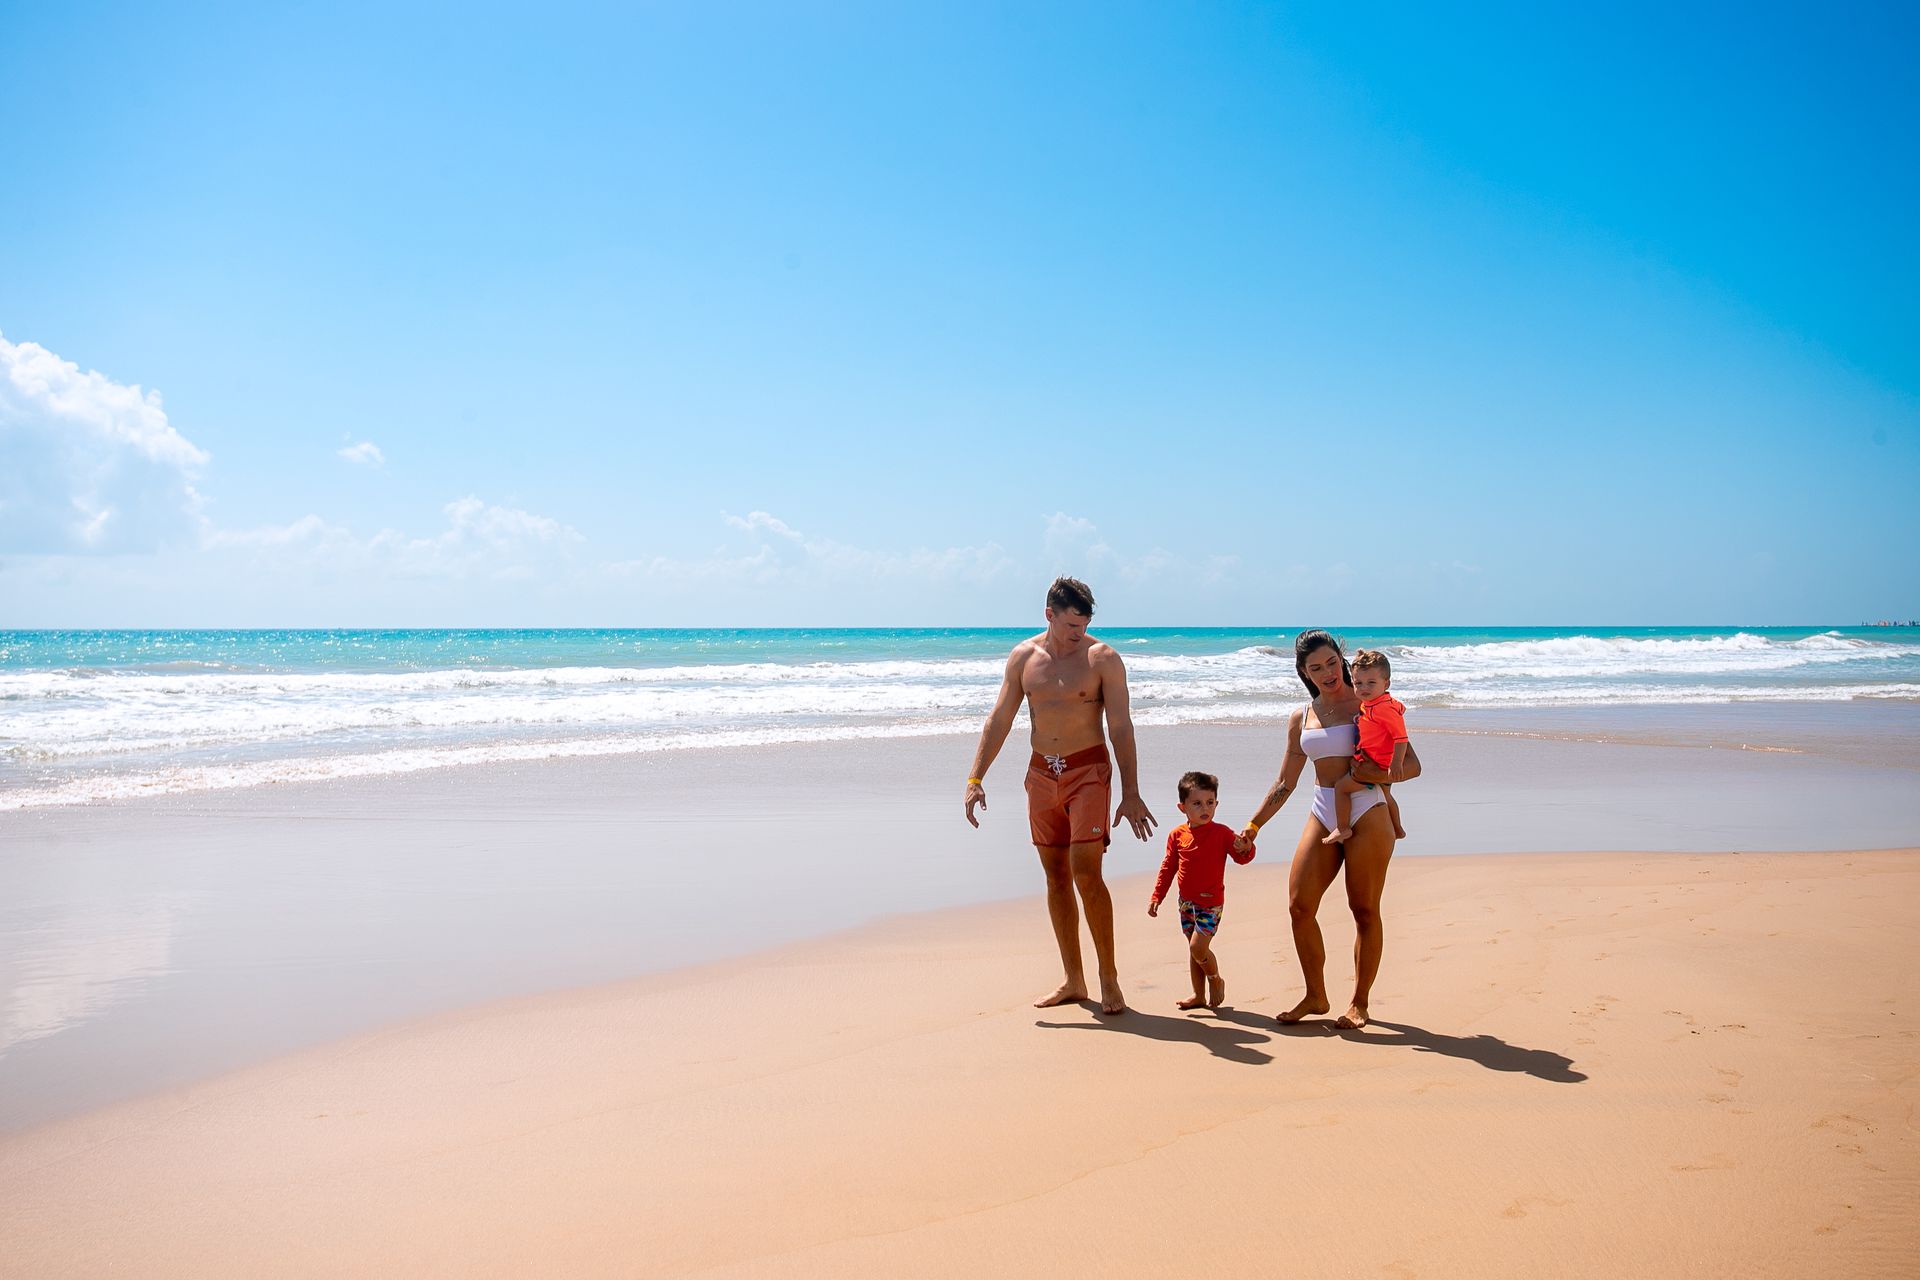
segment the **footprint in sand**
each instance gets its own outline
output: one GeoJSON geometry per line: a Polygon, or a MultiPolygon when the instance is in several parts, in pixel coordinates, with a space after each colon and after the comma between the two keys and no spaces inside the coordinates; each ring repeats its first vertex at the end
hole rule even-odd
{"type": "Polygon", "coordinates": [[[1714,1068],[1720,1077],[1722,1084],[1731,1088],[1738,1088],[1743,1078],[1742,1073],[1736,1070],[1727,1068],[1714,1068]]]}
{"type": "Polygon", "coordinates": [[[1671,1165],[1671,1170],[1678,1172],[1693,1172],[1730,1170],[1737,1167],[1736,1163],[1728,1156],[1723,1153],[1714,1153],[1705,1158],[1704,1162],[1671,1165]]]}
{"type": "Polygon", "coordinates": [[[1611,1004],[1615,1002],[1618,998],[1608,995],[1601,995],[1596,997],[1593,1005],[1590,1009],[1570,1011],[1577,1017],[1583,1018],[1593,1018],[1601,1016],[1609,1012],[1611,1004]]]}
{"type": "Polygon", "coordinates": [[[1874,1126],[1868,1121],[1860,1117],[1847,1113],[1832,1113],[1815,1121],[1810,1127],[1816,1129],[1828,1129],[1849,1136],[1857,1136],[1874,1132],[1874,1126]]]}
{"type": "Polygon", "coordinates": [[[1523,1195],[1510,1203],[1501,1213],[1502,1218],[1517,1219],[1528,1216],[1528,1205],[1550,1208],[1564,1207],[1572,1201],[1541,1195],[1523,1195]]]}
{"type": "Polygon", "coordinates": [[[1842,1212],[1837,1219],[1828,1222],[1814,1229],[1814,1234],[1824,1236],[1837,1234],[1842,1227],[1850,1224],[1853,1219],[1859,1215],[1852,1205],[1842,1205],[1842,1212]]]}

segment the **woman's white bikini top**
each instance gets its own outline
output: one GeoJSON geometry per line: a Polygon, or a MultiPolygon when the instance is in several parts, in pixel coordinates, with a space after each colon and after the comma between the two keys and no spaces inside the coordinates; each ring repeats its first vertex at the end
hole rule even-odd
{"type": "MultiPolygon", "coordinates": [[[[1328,727],[1303,728],[1300,735],[1301,748],[1310,759],[1315,761],[1336,756],[1352,756],[1358,748],[1358,736],[1357,723],[1328,727]]],[[[1303,712],[1303,719],[1312,710],[1310,702],[1303,712]]]]}

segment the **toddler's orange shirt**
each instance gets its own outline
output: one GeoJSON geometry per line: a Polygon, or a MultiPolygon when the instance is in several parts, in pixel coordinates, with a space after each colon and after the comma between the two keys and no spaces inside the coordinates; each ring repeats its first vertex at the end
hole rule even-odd
{"type": "Polygon", "coordinates": [[[1354,760],[1368,759],[1379,768],[1388,769],[1392,767],[1396,743],[1409,741],[1404,720],[1404,705],[1386,692],[1361,704],[1358,720],[1358,746],[1354,760]]]}
{"type": "Polygon", "coordinates": [[[1152,896],[1155,901],[1163,900],[1178,871],[1180,898],[1202,906],[1213,906],[1222,902],[1224,894],[1224,868],[1228,857],[1241,864],[1251,862],[1257,849],[1251,845],[1243,852],[1236,853],[1232,849],[1237,833],[1216,820],[1195,831],[1188,823],[1175,828],[1168,834],[1167,849],[1152,896]]]}

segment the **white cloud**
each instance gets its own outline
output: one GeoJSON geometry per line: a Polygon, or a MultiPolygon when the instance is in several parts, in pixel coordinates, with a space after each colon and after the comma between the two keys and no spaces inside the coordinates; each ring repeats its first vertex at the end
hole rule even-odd
{"type": "Polygon", "coordinates": [[[1047,517],[1043,542],[1048,559],[1063,566],[1060,572],[1072,575],[1077,568],[1085,573],[1091,565],[1112,557],[1112,548],[1101,538],[1097,526],[1089,519],[1056,512],[1047,517]]]}
{"type": "Polygon", "coordinates": [[[1053,573],[1073,575],[1089,581],[1117,579],[1130,586],[1165,581],[1218,583],[1230,577],[1238,562],[1238,557],[1213,555],[1191,560],[1156,545],[1135,555],[1122,554],[1111,544],[1092,520],[1058,511],[1046,518],[1044,546],[1053,573]]]}
{"type": "Polygon", "coordinates": [[[13,344],[0,334],[0,552],[87,553],[149,550],[199,530],[202,499],[193,486],[194,475],[210,459],[169,424],[158,393],[119,383],[67,361],[34,342],[13,344]]]}
{"type": "Polygon", "coordinates": [[[860,585],[906,580],[919,584],[958,583],[985,584],[1014,566],[998,544],[898,551],[866,548],[802,532],[770,513],[756,510],[743,517],[720,512],[724,525],[745,535],[747,550],[719,549],[705,557],[680,559],[658,556],[608,565],[609,571],[624,576],[641,576],[665,581],[744,582],[765,586],[780,584],[799,586],[860,585]]]}
{"type": "Polygon", "coordinates": [[[337,450],[337,456],[355,465],[382,466],[385,460],[382,450],[375,444],[369,441],[363,441],[337,450]]]}
{"type": "Polygon", "coordinates": [[[723,511],[722,518],[727,525],[750,533],[764,530],[789,541],[802,542],[805,537],[779,519],[766,512],[755,510],[746,517],[737,517],[723,511]]]}
{"type": "Polygon", "coordinates": [[[999,543],[930,549],[890,550],[862,547],[801,531],[772,513],[756,510],[743,517],[722,511],[724,526],[742,535],[744,543],[697,558],[650,557],[606,566],[619,576],[648,578],[659,584],[750,584],[757,587],[798,589],[855,588],[895,584],[928,589],[1044,583],[1061,573],[1080,575],[1098,587],[1108,583],[1127,593],[1228,584],[1239,575],[1239,557],[1219,554],[1177,555],[1157,546],[1129,556],[1116,551],[1093,520],[1059,511],[1045,518],[1040,545],[1030,556],[1010,556],[999,543]]]}
{"type": "Polygon", "coordinates": [[[414,536],[389,528],[364,539],[313,514],[284,526],[269,526],[250,530],[209,532],[203,544],[208,550],[244,552],[256,563],[287,566],[322,567],[342,572],[420,578],[518,580],[563,568],[575,546],[585,540],[576,530],[555,520],[516,508],[493,505],[471,495],[445,505],[446,528],[429,536],[414,536]]]}

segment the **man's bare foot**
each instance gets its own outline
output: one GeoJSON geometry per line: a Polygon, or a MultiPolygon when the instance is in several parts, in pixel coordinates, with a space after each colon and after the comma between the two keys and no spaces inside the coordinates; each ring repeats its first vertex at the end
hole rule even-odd
{"type": "Polygon", "coordinates": [[[1327,845],[1342,843],[1351,838],[1352,833],[1351,829],[1342,827],[1337,829],[1324,838],[1321,843],[1327,845]]]}
{"type": "Polygon", "coordinates": [[[1102,984],[1101,1012],[1108,1014],[1117,1014],[1124,1013],[1127,1007],[1117,979],[1103,979],[1102,984]]]}
{"type": "Polygon", "coordinates": [[[1085,1000],[1089,994],[1084,983],[1066,982],[1051,993],[1035,1000],[1032,1005],[1037,1008],[1046,1008],[1085,1000]]]}
{"type": "Polygon", "coordinates": [[[1222,977],[1215,975],[1208,978],[1208,995],[1206,1003],[1211,1008],[1219,1009],[1225,998],[1226,985],[1222,977]]]}
{"type": "Polygon", "coordinates": [[[1304,998],[1291,1009],[1278,1015],[1276,1020],[1283,1025],[1299,1023],[1304,1017],[1328,1013],[1331,1005],[1325,1000],[1309,996],[1304,998]]]}
{"type": "Polygon", "coordinates": [[[1353,1004],[1346,1013],[1336,1020],[1336,1026],[1342,1029],[1357,1029],[1365,1027],[1369,1020],[1368,1013],[1365,1007],[1359,1004],[1353,1004]]]}
{"type": "Polygon", "coordinates": [[[1206,1004],[1205,998],[1197,994],[1177,1001],[1175,1006],[1182,1010],[1190,1010],[1202,1007],[1206,1004]]]}

